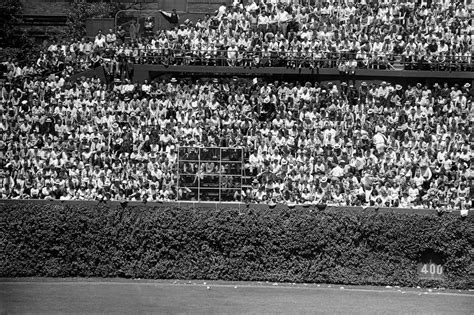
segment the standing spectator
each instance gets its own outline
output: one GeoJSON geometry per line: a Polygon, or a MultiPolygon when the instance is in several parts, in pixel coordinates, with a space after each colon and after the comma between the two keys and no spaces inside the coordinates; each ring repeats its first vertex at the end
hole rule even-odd
{"type": "Polygon", "coordinates": [[[115,44],[117,40],[116,34],[114,33],[112,29],[109,29],[108,34],[106,36],[106,42],[109,47],[115,44]]]}
{"type": "Polygon", "coordinates": [[[106,39],[104,35],[103,36],[102,31],[103,30],[99,29],[94,41],[94,47],[100,50],[104,49],[106,45],[106,39]]]}
{"type": "Polygon", "coordinates": [[[130,38],[132,42],[136,41],[138,39],[140,30],[140,25],[134,18],[131,23],[129,29],[130,38]]]}
{"type": "Polygon", "coordinates": [[[117,32],[117,36],[118,44],[122,45],[123,44],[125,43],[126,32],[122,26],[118,26],[117,32]]]}
{"type": "Polygon", "coordinates": [[[179,23],[179,16],[176,11],[176,9],[173,9],[171,13],[163,11],[160,11],[160,12],[165,19],[171,24],[171,28],[172,28],[176,27],[179,23]]]}

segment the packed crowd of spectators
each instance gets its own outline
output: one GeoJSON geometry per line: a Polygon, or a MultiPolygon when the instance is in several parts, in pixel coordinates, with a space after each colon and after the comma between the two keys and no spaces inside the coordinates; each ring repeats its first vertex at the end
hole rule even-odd
{"type": "Polygon", "coordinates": [[[391,0],[381,1],[342,1],[236,0],[228,7],[222,6],[214,16],[209,15],[194,22],[186,20],[167,29],[144,33],[140,31],[140,25],[135,21],[117,29],[100,31],[95,38],[71,39],[49,43],[34,64],[19,64],[13,60],[7,63],[9,76],[17,77],[28,73],[61,72],[68,75],[103,64],[109,73],[116,75],[129,76],[135,63],[154,63],[166,65],[186,64],[255,67],[280,66],[294,68],[338,67],[341,71],[351,72],[358,68],[392,69],[396,64],[402,64],[405,69],[415,69],[457,71],[472,71],[473,29],[471,13],[465,1],[433,1],[423,2],[391,0]]]}
{"type": "MultiPolygon", "coordinates": [[[[473,151],[474,90],[469,83],[450,86],[446,84],[403,86],[388,82],[354,85],[347,82],[338,83],[266,82],[236,78],[230,81],[216,79],[192,81],[164,80],[139,84],[132,81],[134,63],[222,65],[251,67],[282,66],[294,68],[338,67],[341,72],[350,73],[361,67],[389,68],[397,62],[405,63],[405,69],[458,70],[472,71],[471,58],[473,34],[470,14],[464,2],[440,1],[429,3],[390,1],[236,1],[230,7],[222,6],[214,16],[209,15],[193,23],[188,20],[164,30],[141,33],[139,24],[132,20],[127,32],[123,27],[98,34],[94,39],[68,40],[49,43],[34,63],[19,63],[13,59],[1,61],[7,78],[0,85],[0,197],[18,199],[105,200],[145,200],[149,201],[204,200],[195,190],[185,186],[178,170],[178,147],[222,147],[241,148],[244,153],[242,172],[244,180],[243,189],[231,189],[230,198],[238,201],[270,203],[442,208],[451,209],[472,207],[473,151]],[[116,78],[110,85],[95,79],[69,80],[72,74],[103,65],[109,75],[116,78]]],[[[214,170],[203,165],[194,179],[214,170]]]]}
{"type": "Polygon", "coordinates": [[[457,70],[471,70],[473,33],[471,14],[465,2],[448,1],[425,4],[407,1],[289,1],[283,0],[261,1],[256,0],[242,1],[236,0],[230,7],[222,6],[214,17],[207,15],[205,19],[182,24],[170,30],[160,31],[152,38],[137,44],[138,49],[145,50],[146,60],[167,64],[204,64],[254,67],[265,66],[307,67],[374,68],[391,69],[395,62],[406,64],[406,69],[457,70]]]}
{"type": "Polygon", "coordinates": [[[97,79],[83,78],[73,82],[60,76],[49,80],[20,78],[2,83],[0,101],[0,197],[17,199],[134,200],[164,201],[181,199],[190,189],[178,186],[177,146],[214,146],[244,148],[244,176],[251,181],[233,197],[241,201],[265,203],[362,205],[440,208],[465,208],[470,206],[474,169],[472,159],[473,88],[469,84],[449,86],[445,84],[402,86],[383,82],[376,84],[363,82],[357,87],[350,84],[283,82],[270,83],[236,78],[227,82],[216,79],[196,81],[165,80],[140,84],[126,80],[107,85],[97,79]]]}

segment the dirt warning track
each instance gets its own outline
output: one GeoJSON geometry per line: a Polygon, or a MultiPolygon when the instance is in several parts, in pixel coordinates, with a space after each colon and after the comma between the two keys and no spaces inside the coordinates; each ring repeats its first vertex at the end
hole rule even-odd
{"type": "Polygon", "coordinates": [[[472,314],[474,307],[474,293],[467,291],[386,287],[368,287],[314,284],[298,284],[259,282],[244,282],[163,280],[91,279],[62,279],[22,278],[20,279],[0,279],[0,313],[135,313],[203,314],[242,313],[283,313],[287,314],[304,313],[355,313],[362,314],[389,313],[472,314]]]}

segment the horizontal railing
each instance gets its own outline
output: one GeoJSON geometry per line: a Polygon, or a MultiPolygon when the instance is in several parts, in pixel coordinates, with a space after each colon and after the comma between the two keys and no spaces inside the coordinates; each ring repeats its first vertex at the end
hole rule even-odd
{"type": "Polygon", "coordinates": [[[143,64],[150,64],[209,65],[234,66],[243,66],[247,67],[254,66],[270,67],[275,66],[298,67],[331,68],[338,68],[345,73],[358,69],[378,68],[400,70],[424,70],[447,71],[473,71],[472,56],[452,56],[441,59],[436,57],[425,59],[423,55],[409,55],[385,53],[368,53],[362,54],[354,52],[314,52],[296,56],[293,52],[276,52],[270,53],[263,51],[246,51],[236,52],[234,57],[226,50],[190,50],[157,48],[159,49],[145,49],[133,50],[132,55],[124,58],[130,58],[133,62],[143,64]],[[341,65],[348,61],[354,61],[353,66],[341,65]]]}

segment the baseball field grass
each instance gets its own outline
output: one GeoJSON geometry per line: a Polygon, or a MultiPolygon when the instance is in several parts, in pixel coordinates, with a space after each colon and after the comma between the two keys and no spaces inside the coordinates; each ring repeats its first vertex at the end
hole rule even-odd
{"type": "Polygon", "coordinates": [[[359,314],[401,313],[406,314],[474,314],[474,292],[454,290],[413,288],[348,286],[319,284],[301,284],[261,282],[233,282],[194,280],[189,281],[174,280],[87,279],[81,278],[55,279],[47,278],[17,278],[13,279],[0,279],[0,313],[48,313],[103,313],[140,314],[144,313],[165,314],[276,314],[326,313],[359,314]]]}

